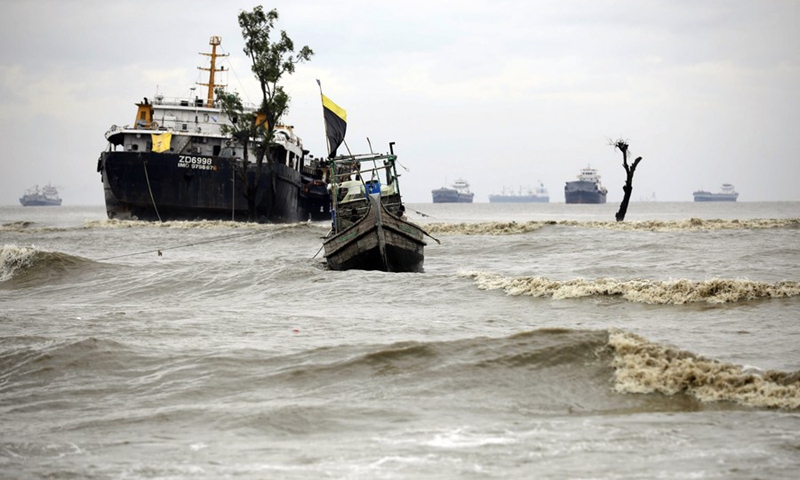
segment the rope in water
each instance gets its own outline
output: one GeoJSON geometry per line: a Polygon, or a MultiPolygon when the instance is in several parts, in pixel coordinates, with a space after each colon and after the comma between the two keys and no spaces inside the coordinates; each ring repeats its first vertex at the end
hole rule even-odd
{"type": "Polygon", "coordinates": [[[257,234],[264,233],[259,231],[251,232],[238,235],[234,235],[197,242],[186,244],[169,247],[165,247],[158,249],[144,251],[114,256],[98,259],[95,261],[102,261],[133,256],[154,253],[160,253],[168,250],[172,250],[205,244],[218,242],[241,238],[257,234]]]}

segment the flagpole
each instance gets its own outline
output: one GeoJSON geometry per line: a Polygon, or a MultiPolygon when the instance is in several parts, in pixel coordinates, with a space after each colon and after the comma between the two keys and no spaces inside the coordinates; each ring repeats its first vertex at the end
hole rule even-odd
{"type": "MultiPolygon", "coordinates": [[[[329,170],[330,177],[328,181],[328,186],[330,194],[331,206],[331,217],[332,222],[331,231],[333,233],[337,231],[338,218],[337,213],[338,208],[337,193],[333,186],[338,184],[334,164],[331,160],[329,170]]],[[[323,116],[324,134],[324,144],[328,153],[326,159],[330,156],[328,141],[327,127],[327,123],[325,120],[325,112],[324,99],[320,80],[316,79],[319,87],[321,104],[323,116]]]]}
{"type": "Polygon", "coordinates": [[[324,146],[326,147],[326,151],[328,151],[328,155],[330,155],[329,147],[328,143],[327,126],[327,122],[325,122],[325,111],[323,95],[321,86],[321,82],[319,79],[315,79],[319,87],[321,104],[323,116],[324,134],[324,146]]]}

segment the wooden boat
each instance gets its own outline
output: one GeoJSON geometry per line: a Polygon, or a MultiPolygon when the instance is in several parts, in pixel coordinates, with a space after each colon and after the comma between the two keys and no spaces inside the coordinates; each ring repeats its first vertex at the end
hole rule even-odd
{"type": "Polygon", "coordinates": [[[427,234],[423,229],[405,219],[405,208],[402,202],[395,164],[396,157],[393,152],[387,156],[375,154],[337,157],[331,161],[331,198],[333,206],[332,230],[323,242],[327,264],[333,270],[359,269],[364,270],[380,270],[388,272],[421,272],[423,268],[425,243],[422,237],[427,234]]]}

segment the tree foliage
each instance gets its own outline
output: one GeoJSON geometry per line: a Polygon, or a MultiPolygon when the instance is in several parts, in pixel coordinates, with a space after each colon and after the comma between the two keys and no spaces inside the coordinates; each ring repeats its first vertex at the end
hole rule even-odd
{"type": "Polygon", "coordinates": [[[263,6],[257,6],[250,12],[244,11],[240,13],[238,18],[245,44],[244,53],[251,59],[251,69],[259,83],[262,95],[259,111],[265,115],[267,132],[271,133],[282,117],[288,110],[290,98],[279,82],[286,74],[290,75],[294,73],[296,65],[310,60],[313,52],[308,46],[304,46],[295,54],[294,43],[284,31],[280,30],[280,38],[274,42],[270,40],[279,16],[276,8],[264,13],[263,6]]]}
{"type": "MultiPolygon", "coordinates": [[[[314,52],[306,45],[295,54],[294,44],[285,31],[280,30],[279,39],[273,42],[271,37],[275,30],[275,22],[280,18],[276,9],[265,12],[262,6],[257,6],[251,12],[243,11],[239,13],[238,19],[245,45],[243,50],[250,60],[251,69],[259,83],[261,95],[256,113],[246,108],[238,94],[217,89],[217,99],[221,107],[232,121],[233,126],[223,128],[224,133],[232,135],[242,146],[244,150],[241,167],[236,170],[245,187],[245,197],[248,202],[248,220],[252,221],[256,220],[256,198],[260,197],[259,187],[265,158],[272,172],[270,149],[274,130],[288,110],[290,97],[279,83],[284,76],[294,73],[296,65],[310,60],[314,52]],[[250,177],[247,173],[251,163],[255,163],[254,176],[250,177]],[[247,152],[252,149],[255,154],[255,161],[251,162],[247,152]]],[[[275,204],[275,175],[270,175],[271,180],[268,193],[272,198],[271,204],[275,204]]]]}

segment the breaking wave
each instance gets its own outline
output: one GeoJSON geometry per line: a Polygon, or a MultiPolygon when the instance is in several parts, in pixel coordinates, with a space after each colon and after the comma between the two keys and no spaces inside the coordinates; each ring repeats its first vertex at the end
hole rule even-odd
{"type": "MultiPolygon", "coordinates": [[[[617,411],[621,408],[657,411],[687,408],[684,401],[673,401],[673,396],[684,395],[696,402],[732,402],[749,407],[800,410],[800,372],[762,371],[706,358],[620,330],[581,330],[549,328],[526,331],[499,338],[476,337],[444,341],[343,345],[299,351],[285,355],[266,355],[258,349],[233,349],[220,354],[198,355],[176,352],[169,348],[144,349],[131,344],[91,337],[54,342],[48,338],[24,337],[0,339],[0,365],[5,373],[0,378],[15,391],[18,409],[36,409],[42,407],[29,399],[27,388],[44,385],[60,393],[93,389],[100,385],[111,394],[121,387],[126,395],[141,395],[151,405],[154,390],[195,403],[198,389],[222,396],[234,391],[263,395],[273,389],[278,396],[290,390],[298,404],[317,403],[321,393],[340,404],[388,395],[400,398],[424,398],[432,408],[471,408],[493,402],[496,409],[512,407],[543,412],[586,412],[617,411]]],[[[324,414],[308,424],[327,421],[324,414]]],[[[240,414],[225,421],[240,423],[240,414]]],[[[288,422],[286,428],[307,428],[288,422]]]]}
{"type": "Polygon", "coordinates": [[[0,250],[0,283],[16,277],[40,273],[47,276],[58,275],[65,270],[84,264],[94,263],[92,261],[60,252],[45,251],[33,246],[4,245],[0,250]]]}
{"type": "Polygon", "coordinates": [[[550,221],[466,223],[449,224],[445,223],[434,223],[426,224],[426,228],[430,233],[443,234],[482,235],[506,235],[526,233],[537,230],[549,225],[557,225],[575,227],[633,231],[689,231],[712,230],[735,230],[781,228],[800,228],[800,218],[778,219],[752,219],[742,220],[706,219],[692,218],[688,220],[656,220],[623,222],[609,221],[580,221],[572,220],[550,221]]]}
{"type": "Polygon", "coordinates": [[[512,221],[510,222],[467,223],[450,224],[442,223],[431,223],[425,225],[425,230],[432,234],[450,234],[473,235],[506,235],[526,233],[537,230],[549,224],[554,225],[558,222],[537,222],[533,221],[520,223],[512,221]]]}
{"type": "Polygon", "coordinates": [[[478,287],[483,290],[502,290],[512,296],[528,295],[535,297],[551,297],[555,299],[569,299],[593,296],[619,296],[631,302],[654,304],[681,304],[699,302],[717,304],[759,299],[792,297],[800,295],[800,282],[786,281],[769,283],[745,280],[714,279],[702,281],[693,281],[685,279],[662,281],[640,279],[623,281],[610,278],[602,278],[591,280],[579,279],[564,281],[553,280],[543,277],[525,277],[509,278],[495,274],[476,272],[461,272],[461,277],[474,279],[478,287]]]}
{"type": "Polygon", "coordinates": [[[74,230],[70,228],[43,226],[38,226],[36,222],[28,221],[15,221],[0,225],[0,231],[4,232],[19,233],[29,233],[52,232],[58,232],[72,230],[74,230]]]}
{"type": "Polygon", "coordinates": [[[287,229],[321,228],[316,224],[309,222],[287,223],[276,224],[264,223],[212,220],[180,221],[170,221],[160,222],[133,220],[105,219],[101,220],[92,220],[84,222],[84,228],[89,229],[120,229],[143,228],[180,229],[195,229],[202,230],[225,229],[242,229],[266,231],[282,230],[287,229]]]}
{"type": "Polygon", "coordinates": [[[612,363],[614,370],[614,387],[617,392],[639,394],[658,393],[669,395],[684,393],[702,402],[728,401],[747,406],[787,409],[800,409],[800,372],[788,373],[776,371],[761,372],[756,369],[748,368],[704,358],[689,352],[650,342],[637,335],[613,329],[609,334],[609,346],[615,354],[612,363]]]}

